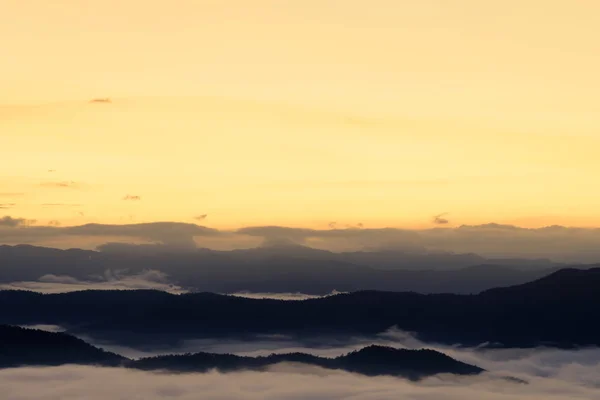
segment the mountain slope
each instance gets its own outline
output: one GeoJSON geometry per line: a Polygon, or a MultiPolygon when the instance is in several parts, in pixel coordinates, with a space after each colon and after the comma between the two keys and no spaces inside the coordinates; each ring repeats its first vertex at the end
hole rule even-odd
{"type": "Polygon", "coordinates": [[[66,364],[78,364],[112,366],[118,365],[125,359],[121,356],[101,350],[79,339],[67,334],[50,332],[13,326],[0,325],[0,368],[14,367],[28,365],[52,366],[66,364]]]}
{"type": "Polygon", "coordinates": [[[228,354],[220,354],[200,353],[185,355],[174,355],[145,358],[131,362],[129,366],[133,368],[147,370],[162,370],[182,372],[188,372],[195,371],[204,372],[215,369],[225,372],[243,369],[260,370],[279,363],[286,362],[300,363],[330,369],[338,369],[370,376],[385,375],[399,376],[411,379],[419,379],[424,377],[442,373],[449,373],[461,375],[470,375],[484,372],[481,368],[455,360],[441,353],[431,350],[410,350],[379,346],[369,346],[360,350],[334,358],[323,358],[302,353],[282,354],[275,354],[264,357],[244,357],[228,354]]]}
{"type": "Polygon", "coordinates": [[[600,345],[600,283],[597,279],[600,269],[591,269],[586,271],[561,271],[528,284],[492,290],[476,295],[456,295],[446,294],[424,295],[415,293],[364,291],[302,301],[261,300],[206,293],[176,295],[155,291],[88,291],[44,295],[32,292],[0,291],[0,304],[9,306],[0,308],[0,323],[24,325],[51,324],[64,326],[71,332],[133,345],[153,340],[175,341],[193,338],[252,337],[261,334],[283,334],[301,338],[307,337],[373,335],[395,326],[403,330],[417,333],[420,339],[450,344],[477,345],[485,342],[514,347],[530,347],[542,344],[561,347],[600,345]]]}

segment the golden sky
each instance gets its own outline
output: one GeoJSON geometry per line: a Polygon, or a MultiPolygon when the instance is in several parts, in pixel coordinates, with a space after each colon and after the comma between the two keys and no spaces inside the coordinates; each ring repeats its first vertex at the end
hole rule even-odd
{"type": "Polygon", "coordinates": [[[168,1],[130,0],[4,0],[0,9],[0,168],[0,214],[71,224],[90,222],[116,223],[166,220],[196,222],[220,228],[265,224],[324,227],[331,221],[347,225],[427,227],[434,215],[445,212],[452,225],[497,221],[529,226],[553,224],[600,226],[600,156],[600,1],[519,0],[495,1],[468,0],[172,0],[168,1]],[[111,104],[89,103],[89,99],[111,97],[111,104]],[[204,221],[193,218],[208,213],[204,221]]]}

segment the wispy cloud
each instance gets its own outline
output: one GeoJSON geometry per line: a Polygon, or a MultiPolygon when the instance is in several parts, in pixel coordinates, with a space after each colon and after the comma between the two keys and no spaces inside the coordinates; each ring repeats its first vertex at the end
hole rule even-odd
{"type": "Polygon", "coordinates": [[[127,195],[123,197],[122,200],[129,201],[139,201],[141,200],[141,196],[135,195],[127,195]]]}
{"type": "Polygon", "coordinates": [[[7,216],[0,220],[0,231],[0,243],[37,243],[58,238],[66,240],[86,238],[108,239],[117,237],[128,238],[133,241],[140,240],[163,244],[171,249],[196,249],[195,237],[216,236],[227,236],[227,233],[194,224],[171,222],[161,222],[114,225],[104,224],[89,224],[74,226],[59,227],[55,225],[45,225],[27,226],[36,221],[20,218],[14,218],[7,216]],[[10,229],[18,226],[23,229],[10,229]]]}
{"type": "Polygon", "coordinates": [[[69,188],[73,189],[80,188],[80,184],[74,181],[55,181],[51,182],[45,182],[41,184],[41,186],[51,188],[69,188]]]}
{"type": "Polygon", "coordinates": [[[95,98],[91,100],[90,99],[90,103],[104,103],[104,104],[108,103],[112,103],[112,100],[109,98],[95,98]]]}
{"type": "Polygon", "coordinates": [[[443,216],[449,214],[447,213],[443,213],[433,217],[433,223],[437,225],[444,225],[449,224],[450,221],[448,219],[444,218],[443,217],[443,216]]]}

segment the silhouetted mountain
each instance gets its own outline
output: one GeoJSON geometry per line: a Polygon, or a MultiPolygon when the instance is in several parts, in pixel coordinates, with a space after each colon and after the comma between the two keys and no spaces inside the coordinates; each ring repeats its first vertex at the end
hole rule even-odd
{"type": "Polygon", "coordinates": [[[395,326],[403,330],[417,333],[420,339],[450,344],[477,345],[485,342],[514,347],[528,347],[543,344],[562,347],[586,345],[600,345],[600,294],[599,269],[584,270],[564,270],[529,284],[488,291],[478,295],[457,295],[447,294],[425,295],[414,293],[363,291],[303,301],[260,300],[205,293],[175,295],[154,291],[87,291],[48,295],[18,291],[0,291],[0,304],[11,306],[0,308],[0,323],[20,324],[53,324],[67,327],[69,331],[120,342],[138,343],[206,337],[251,337],[258,334],[284,334],[296,337],[322,337],[328,335],[343,337],[377,334],[395,326]]]}
{"type": "Polygon", "coordinates": [[[200,353],[184,355],[174,355],[145,358],[130,363],[129,367],[145,370],[164,370],[182,372],[198,371],[203,372],[213,369],[226,372],[243,369],[260,370],[272,365],[284,362],[300,363],[330,369],[343,370],[370,376],[385,375],[399,376],[411,379],[417,379],[441,373],[449,373],[461,375],[472,375],[485,371],[478,367],[458,361],[446,355],[433,350],[410,350],[379,346],[369,346],[357,351],[335,358],[324,358],[302,353],[282,354],[275,354],[264,357],[244,357],[228,354],[220,354],[200,353]]]}
{"type": "Polygon", "coordinates": [[[392,375],[416,379],[440,373],[449,373],[462,375],[479,374],[484,369],[455,360],[448,356],[433,350],[408,350],[377,346],[370,346],[337,358],[324,358],[302,353],[281,354],[262,357],[245,357],[228,354],[201,353],[182,355],[168,355],[132,360],[97,348],[79,339],[64,333],[55,333],[12,326],[0,325],[0,368],[8,368],[22,366],[56,366],[66,364],[117,366],[145,370],[163,370],[177,372],[206,372],[213,369],[228,372],[244,369],[258,370],[283,362],[301,363],[331,369],[338,369],[368,375],[392,375]]]}
{"type": "Polygon", "coordinates": [[[595,268],[584,270],[572,268],[565,268],[557,271],[551,274],[536,280],[516,286],[490,289],[482,293],[486,296],[505,296],[509,295],[516,296],[526,296],[529,294],[535,294],[537,300],[542,296],[546,301],[559,300],[563,300],[574,296],[578,298],[588,297],[592,301],[598,298],[598,288],[600,288],[600,268],[595,268]]]}
{"type": "Polygon", "coordinates": [[[294,245],[265,247],[224,252],[202,249],[186,252],[173,252],[162,246],[152,245],[138,246],[113,244],[107,246],[108,251],[60,250],[23,245],[15,246],[0,246],[0,282],[35,281],[46,275],[59,275],[81,280],[102,281],[107,270],[120,271],[124,274],[138,274],[150,268],[167,274],[170,282],[194,291],[208,291],[224,293],[247,292],[299,292],[311,294],[325,294],[335,291],[383,290],[388,291],[415,291],[421,293],[475,293],[495,287],[519,284],[541,277],[557,269],[548,260],[501,260],[507,264],[494,263],[474,254],[412,253],[393,251],[336,253],[294,245]]]}
{"type": "Polygon", "coordinates": [[[32,329],[28,329],[12,326],[0,325],[0,368],[5,368],[29,365],[52,366],[67,364],[78,364],[112,366],[118,365],[125,359],[118,355],[97,348],[79,339],[64,333],[55,333],[32,329]]]}

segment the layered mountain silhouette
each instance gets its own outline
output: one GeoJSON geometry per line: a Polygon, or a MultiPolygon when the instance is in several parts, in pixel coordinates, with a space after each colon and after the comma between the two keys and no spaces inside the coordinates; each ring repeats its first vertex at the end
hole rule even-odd
{"type": "Polygon", "coordinates": [[[23,325],[42,324],[62,325],[70,332],[122,343],[139,344],[154,341],[175,341],[196,338],[251,337],[261,334],[282,334],[298,338],[350,337],[375,335],[395,326],[402,330],[415,333],[424,341],[471,346],[484,343],[513,347],[529,347],[541,345],[564,347],[600,345],[600,268],[586,270],[566,269],[527,284],[490,290],[477,295],[432,294],[428,295],[406,292],[361,291],[302,301],[259,300],[209,293],[198,293],[175,295],[157,291],[86,291],[57,294],[43,294],[21,291],[0,291],[0,304],[9,306],[0,308],[0,323],[23,325]]]}
{"type": "Polygon", "coordinates": [[[161,271],[167,275],[170,282],[193,291],[206,291],[222,293],[251,292],[298,292],[310,294],[326,294],[335,290],[346,292],[365,290],[400,291],[413,291],[421,293],[477,293],[490,288],[520,284],[539,278],[557,270],[560,265],[547,260],[487,259],[474,254],[432,253],[411,253],[396,251],[355,252],[337,253],[300,246],[275,246],[233,251],[217,251],[202,249],[186,252],[174,252],[163,246],[140,246],[108,244],[100,252],[76,249],[62,250],[24,245],[14,246],[0,246],[0,283],[23,281],[35,281],[46,275],[57,275],[85,281],[102,281],[109,270],[131,275],[150,270],[161,271]]]}
{"type": "Polygon", "coordinates": [[[65,333],[55,333],[12,326],[0,325],[0,368],[5,368],[32,365],[39,366],[54,366],[66,364],[114,366],[145,370],[156,370],[178,372],[205,372],[215,369],[225,373],[240,370],[261,370],[273,365],[285,362],[300,363],[330,369],[342,370],[371,376],[388,375],[417,379],[441,373],[448,373],[462,375],[471,375],[483,372],[481,368],[458,361],[442,353],[432,350],[410,350],[379,346],[370,346],[348,354],[334,358],[324,358],[302,353],[278,354],[261,357],[245,357],[228,354],[201,353],[181,355],[169,355],[133,360],[99,349],[65,333]]]}
{"type": "Polygon", "coordinates": [[[165,370],[181,372],[199,371],[203,372],[213,369],[217,369],[225,372],[243,369],[248,370],[259,370],[280,363],[287,362],[300,363],[330,369],[342,370],[371,376],[384,375],[400,376],[411,379],[418,379],[441,373],[450,373],[460,375],[472,375],[485,371],[478,367],[458,361],[437,351],[425,349],[417,350],[397,349],[389,347],[372,345],[351,353],[334,358],[324,358],[303,353],[277,354],[261,357],[244,357],[228,354],[195,353],[197,354],[161,356],[141,359],[129,364],[134,368],[146,370],[165,370]]]}

